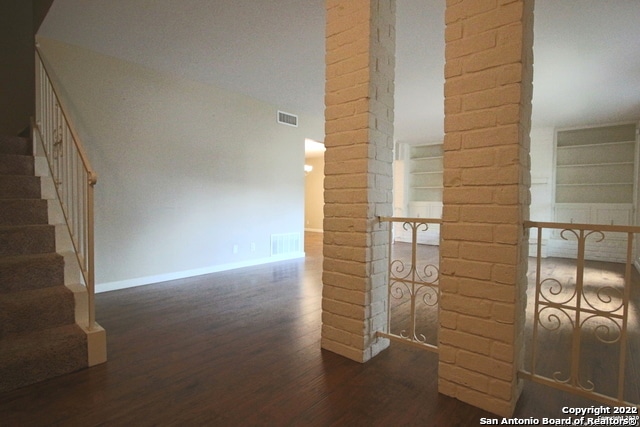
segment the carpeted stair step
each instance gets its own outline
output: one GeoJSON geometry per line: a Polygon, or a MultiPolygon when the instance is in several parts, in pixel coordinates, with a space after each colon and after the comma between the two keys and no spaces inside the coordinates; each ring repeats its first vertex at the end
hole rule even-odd
{"type": "Polygon", "coordinates": [[[74,295],[65,285],[51,287],[32,290],[0,294],[0,339],[5,339],[22,333],[71,324],[75,324],[74,307],[74,295]]]}
{"type": "Polygon", "coordinates": [[[48,224],[48,204],[47,200],[37,199],[5,199],[0,201],[0,226],[13,225],[48,224]]]}
{"type": "Polygon", "coordinates": [[[26,138],[0,136],[0,393],[82,369],[88,366],[87,341],[85,332],[75,324],[75,294],[65,286],[64,257],[56,253],[55,226],[49,225],[48,200],[42,200],[40,177],[34,176],[35,168],[31,141],[26,138]]]}
{"type": "Polygon", "coordinates": [[[33,156],[8,154],[0,154],[0,174],[5,175],[34,175],[35,171],[35,161],[33,156]]]}
{"type": "Polygon", "coordinates": [[[56,251],[55,242],[55,226],[49,225],[40,224],[36,225],[0,226],[0,256],[7,256],[49,253],[56,251]]]}
{"type": "Polygon", "coordinates": [[[4,293],[35,289],[61,285],[64,284],[64,260],[63,256],[56,253],[49,253],[45,254],[25,255],[5,257],[0,257],[0,294],[4,293]]]}
{"type": "Polygon", "coordinates": [[[41,190],[40,177],[25,175],[0,175],[0,199],[39,199],[41,196],[41,190]]]}
{"type": "Polygon", "coordinates": [[[76,371],[87,367],[87,351],[86,336],[80,328],[74,324],[19,335],[12,338],[4,339],[0,348],[0,392],[11,390],[41,381],[46,379],[76,371]]]}
{"type": "Polygon", "coordinates": [[[8,136],[0,135],[0,153],[5,154],[29,155],[33,155],[33,146],[31,140],[26,138],[14,136],[8,136]]]}

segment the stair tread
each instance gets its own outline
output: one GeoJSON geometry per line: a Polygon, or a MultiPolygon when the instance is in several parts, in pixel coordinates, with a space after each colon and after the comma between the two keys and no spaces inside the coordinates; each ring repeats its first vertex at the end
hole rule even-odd
{"type": "Polygon", "coordinates": [[[6,173],[0,173],[0,178],[9,178],[14,177],[18,179],[26,179],[33,178],[37,179],[41,178],[32,174],[26,174],[6,173]]]}
{"type": "Polygon", "coordinates": [[[54,252],[56,247],[55,236],[55,226],[47,224],[24,224],[22,225],[0,225],[0,256],[6,256],[26,254],[32,254],[54,252]]]}
{"type": "Polygon", "coordinates": [[[61,337],[79,334],[85,335],[83,331],[77,324],[73,323],[74,324],[63,325],[36,331],[26,333],[6,338],[2,340],[3,345],[0,348],[0,354],[7,352],[17,352],[21,351],[21,348],[32,345],[37,346],[37,342],[45,342],[52,338],[55,342],[55,337],[61,337]]]}
{"type": "Polygon", "coordinates": [[[75,323],[74,306],[74,297],[73,292],[63,285],[59,285],[46,288],[41,288],[29,290],[18,290],[0,295],[0,340],[23,334],[28,330],[33,331],[63,325],[75,323]],[[34,317],[34,312],[39,314],[34,317]]]}
{"type": "Polygon", "coordinates": [[[19,198],[21,197],[17,197],[13,199],[7,199],[2,202],[3,203],[22,202],[32,202],[35,200],[41,200],[46,202],[47,200],[48,199],[36,198],[38,199],[33,199],[29,197],[25,197],[19,198]]]}
{"type": "Polygon", "coordinates": [[[47,201],[46,199],[42,199],[41,197],[35,198],[26,198],[22,198],[0,199],[0,204],[9,205],[14,204],[12,205],[29,204],[40,204],[46,206],[48,202],[47,201]],[[39,203],[34,203],[34,202],[38,202],[39,203]]]}
{"type": "Polygon", "coordinates": [[[0,224],[5,225],[47,224],[49,220],[48,211],[48,201],[40,198],[26,199],[18,199],[12,198],[10,199],[0,199],[0,224]]]}
{"type": "Polygon", "coordinates": [[[15,154],[32,155],[32,143],[30,139],[24,137],[14,136],[0,135],[0,153],[9,154],[15,154]]]}
{"type": "Polygon", "coordinates": [[[0,392],[10,390],[57,376],[69,373],[87,367],[87,338],[82,329],[76,324],[70,324],[28,333],[1,340],[0,351],[0,392]]]}
{"type": "Polygon", "coordinates": [[[18,154],[12,154],[0,153],[0,175],[10,175],[33,176],[35,171],[34,158],[32,155],[18,154]]]}
{"type": "Polygon", "coordinates": [[[34,254],[13,255],[7,256],[0,256],[0,264],[6,266],[14,264],[18,264],[30,262],[34,260],[46,260],[63,259],[63,256],[55,252],[46,252],[48,253],[34,254]]]}
{"type": "Polygon", "coordinates": [[[46,288],[31,289],[14,291],[2,294],[0,292],[0,304],[9,303],[16,303],[16,304],[24,302],[30,299],[41,297],[50,297],[56,295],[72,295],[72,292],[65,285],[59,285],[46,288]]]}
{"type": "Polygon", "coordinates": [[[14,153],[5,153],[0,151],[0,159],[4,157],[11,158],[30,158],[28,159],[34,158],[34,156],[30,154],[14,153]]]}
{"type": "Polygon", "coordinates": [[[4,256],[0,257],[0,293],[4,293],[30,289],[44,288],[64,284],[64,257],[56,253],[45,253],[43,254],[33,254],[4,256]]]}
{"type": "Polygon", "coordinates": [[[71,337],[76,337],[81,336],[83,339],[85,335],[83,331],[77,324],[74,323],[21,334],[2,339],[2,346],[0,346],[0,373],[5,366],[6,360],[13,356],[19,356],[26,359],[30,357],[33,350],[39,348],[43,351],[62,346],[71,337]]]}
{"type": "Polygon", "coordinates": [[[42,199],[41,180],[35,173],[35,162],[32,142],[29,138],[0,136],[0,392],[11,390],[88,367],[87,335],[75,322],[75,294],[65,286],[64,257],[56,252],[55,235],[55,226],[49,224],[49,200],[42,199]]]}
{"type": "Polygon", "coordinates": [[[32,204],[35,202],[41,202],[37,204],[41,204],[45,205],[48,203],[46,199],[42,199],[40,196],[36,198],[31,198],[19,197],[8,199],[0,199],[0,204],[27,204],[31,203],[32,204]]]}
{"type": "Polygon", "coordinates": [[[49,224],[18,224],[16,225],[0,225],[0,232],[5,231],[9,231],[19,229],[45,229],[53,227],[55,227],[55,225],[49,224]]]}
{"type": "Polygon", "coordinates": [[[0,175],[0,200],[4,201],[9,200],[32,200],[41,199],[41,178],[33,175],[0,175]]]}

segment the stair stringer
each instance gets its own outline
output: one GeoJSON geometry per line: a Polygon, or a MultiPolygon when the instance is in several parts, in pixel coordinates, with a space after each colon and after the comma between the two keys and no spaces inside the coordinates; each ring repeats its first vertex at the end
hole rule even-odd
{"type": "Polygon", "coordinates": [[[49,225],[55,225],[55,238],[56,252],[64,257],[64,285],[73,292],[75,305],[75,322],[85,333],[87,340],[87,366],[91,367],[107,361],[106,332],[98,323],[94,323],[93,327],[89,329],[88,312],[88,293],[86,289],[81,271],[75,252],[69,230],[66,224],[60,202],[58,198],[53,179],[50,175],[48,165],[41,146],[36,143],[35,152],[35,175],[41,178],[41,198],[47,200],[49,225]]]}

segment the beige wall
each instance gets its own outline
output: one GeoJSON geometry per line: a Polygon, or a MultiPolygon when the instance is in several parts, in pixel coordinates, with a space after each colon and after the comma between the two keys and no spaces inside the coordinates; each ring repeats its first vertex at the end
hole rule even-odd
{"type": "Polygon", "coordinates": [[[277,107],[233,92],[154,71],[144,67],[67,44],[42,38],[40,44],[59,81],[98,174],[96,193],[96,278],[99,290],[112,289],[271,261],[270,234],[304,232],[304,138],[318,133],[302,115],[299,128],[281,125],[276,122],[277,107]]]}
{"type": "Polygon", "coordinates": [[[309,157],[305,159],[305,163],[312,166],[313,170],[305,176],[305,229],[309,231],[322,231],[324,215],[323,211],[324,207],[324,156],[317,157],[309,157]]]}

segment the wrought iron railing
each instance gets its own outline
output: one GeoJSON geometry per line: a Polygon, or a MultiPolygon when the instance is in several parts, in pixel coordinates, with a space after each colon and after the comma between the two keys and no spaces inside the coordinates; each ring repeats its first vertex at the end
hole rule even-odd
{"type": "Polygon", "coordinates": [[[640,356],[640,286],[637,272],[633,266],[634,238],[640,231],[640,227],[607,225],[526,222],[525,227],[537,230],[537,247],[534,289],[530,278],[527,327],[529,347],[526,355],[525,368],[520,373],[521,377],[610,405],[635,404],[640,403],[640,388],[637,361],[640,356]],[[575,260],[566,260],[566,268],[558,267],[559,261],[555,259],[553,269],[546,269],[542,256],[542,229],[553,229],[563,239],[576,242],[577,256],[575,260]],[[607,239],[615,239],[627,244],[626,264],[594,262],[585,260],[586,245],[596,245],[607,239]],[[603,272],[607,268],[614,271],[603,272]]]}
{"type": "Polygon", "coordinates": [[[34,141],[39,141],[46,156],[49,169],[69,232],[88,296],[88,330],[94,329],[95,321],[94,298],[95,292],[94,263],[94,188],[97,179],[86,154],[80,139],[68,115],[68,111],[61,100],[51,80],[39,51],[36,48],[36,120],[32,125],[34,141]]]}
{"type": "Polygon", "coordinates": [[[418,245],[419,233],[428,231],[430,225],[441,225],[441,219],[420,218],[380,217],[380,222],[389,222],[389,255],[387,325],[385,332],[378,332],[377,336],[423,348],[434,352],[438,351],[437,340],[438,318],[439,284],[438,249],[434,247],[433,254],[429,254],[429,245],[418,245]],[[409,243],[393,243],[394,223],[399,223],[403,230],[410,231],[411,238],[409,243]]]}

